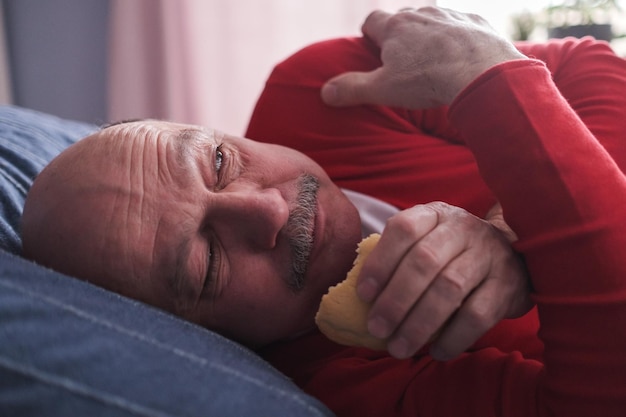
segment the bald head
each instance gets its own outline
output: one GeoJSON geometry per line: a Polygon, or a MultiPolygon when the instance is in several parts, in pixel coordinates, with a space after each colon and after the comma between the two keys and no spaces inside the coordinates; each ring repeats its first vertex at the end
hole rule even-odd
{"type": "Polygon", "coordinates": [[[302,154],[291,149],[223,134],[201,127],[154,121],[144,121],[108,127],[74,144],[49,164],[36,179],[26,201],[23,217],[23,247],[25,256],[49,267],[177,314],[250,345],[259,345],[301,332],[313,324],[313,316],[326,289],[344,277],[352,262],[354,250],[360,237],[360,219],[354,207],[318,164],[302,154]]]}
{"type": "Polygon", "coordinates": [[[138,190],[133,190],[129,178],[132,165],[132,144],[117,136],[113,137],[98,132],[78,142],[63,152],[48,165],[35,180],[26,200],[22,221],[22,233],[24,256],[61,272],[85,279],[114,290],[118,289],[119,283],[110,278],[126,266],[121,258],[119,263],[113,264],[109,261],[127,252],[128,248],[121,248],[126,240],[121,236],[133,229],[133,219],[126,219],[118,213],[138,198],[138,190]]]}

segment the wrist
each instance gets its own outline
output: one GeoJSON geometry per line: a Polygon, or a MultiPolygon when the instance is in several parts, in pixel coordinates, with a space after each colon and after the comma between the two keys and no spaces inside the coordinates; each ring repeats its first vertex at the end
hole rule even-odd
{"type": "Polygon", "coordinates": [[[454,92],[449,103],[451,103],[468,87],[485,74],[489,73],[493,69],[512,62],[518,61],[531,60],[512,46],[511,47],[512,50],[500,51],[495,54],[491,54],[484,56],[477,56],[469,63],[465,63],[462,68],[458,68],[458,73],[464,75],[458,79],[455,87],[454,92]]]}

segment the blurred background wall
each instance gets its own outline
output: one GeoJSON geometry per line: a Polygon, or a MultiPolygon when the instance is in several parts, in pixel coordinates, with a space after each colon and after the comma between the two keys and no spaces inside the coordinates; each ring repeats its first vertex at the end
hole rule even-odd
{"type": "Polygon", "coordinates": [[[70,118],[99,123],[106,120],[107,111],[106,100],[106,68],[107,32],[109,0],[2,0],[13,103],[70,118]]]}
{"type": "MultiPolygon", "coordinates": [[[[0,102],[8,102],[65,117],[98,124],[124,118],[155,117],[208,125],[236,134],[243,134],[253,105],[273,65],[301,47],[315,41],[337,36],[358,35],[361,22],[375,8],[394,10],[407,5],[433,4],[435,0],[319,0],[312,2],[297,0],[0,0],[0,66],[0,102]]],[[[551,4],[551,0],[526,0],[523,4],[498,0],[437,0],[439,6],[477,13],[487,18],[500,33],[509,38],[515,38],[515,17],[525,13],[532,14],[536,28],[530,34],[532,40],[544,40],[547,32],[541,27],[543,16],[537,12],[551,4]]]]}

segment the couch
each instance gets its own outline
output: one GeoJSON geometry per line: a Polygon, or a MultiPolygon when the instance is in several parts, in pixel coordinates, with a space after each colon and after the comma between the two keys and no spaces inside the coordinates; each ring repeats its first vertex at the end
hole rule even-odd
{"type": "Polygon", "coordinates": [[[300,391],[294,384],[251,351],[214,333],[151,307],[37,265],[20,256],[20,217],[25,197],[33,178],[60,151],[98,127],[14,106],[0,106],[0,416],[332,416],[321,403],[300,391]]]}

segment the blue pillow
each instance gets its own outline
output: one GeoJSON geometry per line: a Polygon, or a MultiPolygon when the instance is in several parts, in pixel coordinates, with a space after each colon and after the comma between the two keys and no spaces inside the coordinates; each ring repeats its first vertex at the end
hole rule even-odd
{"type": "Polygon", "coordinates": [[[48,163],[66,147],[95,130],[96,126],[78,122],[65,120],[49,115],[17,107],[7,106],[0,106],[0,247],[13,253],[21,253],[21,240],[19,234],[20,219],[26,195],[32,183],[33,179],[40,171],[48,163]]]}
{"type": "Polygon", "coordinates": [[[48,161],[73,142],[94,130],[95,126],[65,120],[24,109],[0,106],[0,245],[7,250],[0,249],[0,416],[44,416],[48,417],[85,416],[220,416],[290,416],[313,417],[332,416],[331,412],[315,399],[305,394],[290,381],[253,352],[217,334],[146,305],[39,266],[16,255],[20,251],[19,220],[25,196],[33,178],[48,161]]]}
{"type": "Polygon", "coordinates": [[[0,416],[44,416],[48,417],[87,416],[214,416],[218,417],[277,416],[319,417],[332,415],[324,406],[298,389],[294,384],[251,351],[214,333],[143,304],[40,267],[24,259],[0,250],[0,416]]]}

